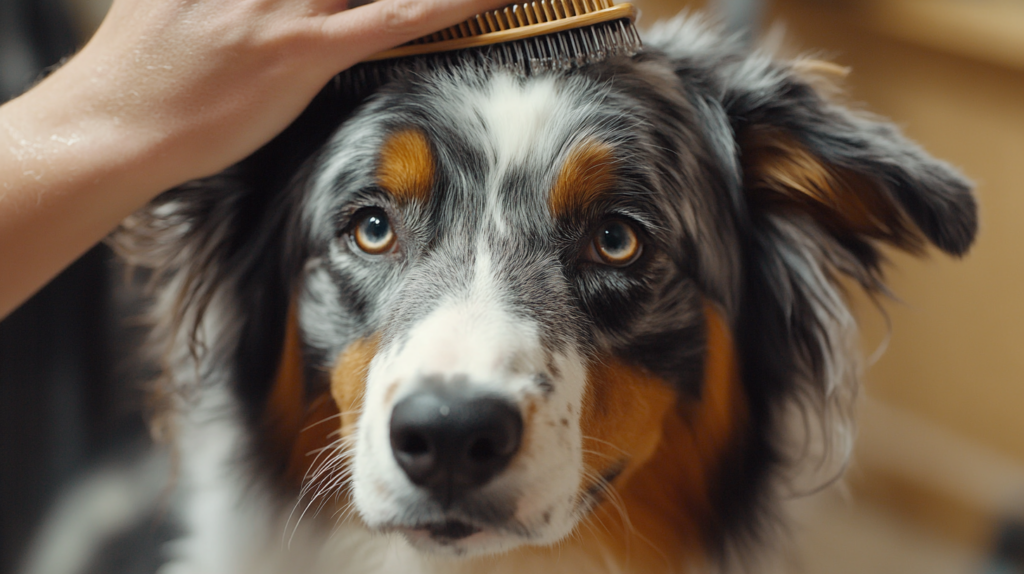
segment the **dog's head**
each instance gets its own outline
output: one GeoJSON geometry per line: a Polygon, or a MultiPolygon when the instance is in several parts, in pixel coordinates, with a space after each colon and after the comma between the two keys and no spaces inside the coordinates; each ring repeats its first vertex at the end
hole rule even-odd
{"type": "Polygon", "coordinates": [[[567,73],[521,78],[469,64],[449,70],[412,69],[353,110],[323,94],[298,123],[252,158],[222,175],[169,192],[133,223],[134,238],[155,238],[153,265],[174,272],[166,288],[177,304],[172,332],[197,321],[206,338],[205,372],[227,378],[247,415],[264,473],[285,484],[302,485],[307,501],[349,503],[370,529],[402,532],[419,549],[470,554],[552,543],[567,536],[607,501],[618,502],[672,545],[716,546],[756,524],[782,457],[780,412],[795,399],[823,408],[855,375],[846,343],[852,323],[835,279],[844,274],[872,291],[881,288],[879,244],[917,250],[927,241],[956,256],[967,250],[976,230],[976,208],[965,181],[946,165],[929,157],[887,124],[832,104],[813,88],[803,65],[744,53],[693,22],[679,22],[655,35],[645,53],[567,73]]]}

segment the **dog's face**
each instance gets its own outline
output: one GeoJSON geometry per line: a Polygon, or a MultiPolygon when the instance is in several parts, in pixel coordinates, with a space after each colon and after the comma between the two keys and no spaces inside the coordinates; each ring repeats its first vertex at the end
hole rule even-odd
{"type": "Polygon", "coordinates": [[[584,76],[544,76],[523,80],[504,73],[467,73],[394,88],[355,114],[332,140],[309,181],[303,212],[310,228],[321,232],[298,305],[302,333],[333,372],[331,391],[341,413],[342,438],[350,452],[352,499],[361,517],[371,528],[404,532],[419,547],[468,553],[503,550],[523,543],[548,544],[563,538],[604,497],[607,486],[630,475],[652,455],[661,433],[662,419],[683,392],[699,393],[704,351],[705,301],[692,273],[700,243],[716,281],[728,282],[736,249],[718,223],[713,175],[690,170],[683,188],[678,168],[664,169],[669,160],[696,167],[699,151],[685,115],[663,122],[635,95],[584,76]]]}
{"type": "Polygon", "coordinates": [[[730,541],[754,536],[773,508],[774,486],[788,463],[784,416],[796,402],[834,426],[857,375],[847,344],[854,324],[835,278],[843,274],[870,291],[882,289],[880,244],[917,251],[927,241],[956,256],[968,249],[978,224],[968,182],[879,120],[852,113],[820,96],[805,75],[815,67],[748,54],[694,20],[679,20],[648,39],[648,52],[567,72],[519,78],[470,63],[443,70],[410,69],[355,109],[325,93],[295,125],[261,151],[222,175],[169,192],[129,223],[124,238],[146,264],[170,275],[157,312],[174,375],[223,382],[233,391],[264,479],[281,487],[282,499],[306,508],[332,507],[377,531],[398,532],[425,551],[471,556],[607,533],[602,549],[622,538],[592,518],[613,504],[659,559],[684,560],[680,550],[722,551],[730,541]],[[195,362],[188,346],[210,349],[195,362]]]}

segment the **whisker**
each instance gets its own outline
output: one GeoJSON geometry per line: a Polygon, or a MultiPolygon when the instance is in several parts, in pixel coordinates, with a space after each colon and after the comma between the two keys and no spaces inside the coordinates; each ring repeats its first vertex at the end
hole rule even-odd
{"type": "MultiPolygon", "coordinates": [[[[628,510],[621,494],[615,486],[590,469],[584,468],[584,478],[595,478],[595,483],[601,485],[601,490],[613,509],[615,509],[628,535],[626,540],[627,550],[626,555],[628,560],[631,553],[629,549],[630,538],[634,536],[653,550],[665,561],[666,565],[671,566],[671,561],[667,554],[634,526],[629,517],[628,510]]],[[[597,514],[597,512],[590,513],[604,526],[603,522],[597,514]]],[[[607,514],[611,510],[606,508],[602,511],[607,514]]]]}
{"type": "Polygon", "coordinates": [[[337,449],[343,446],[352,446],[351,444],[345,445],[344,442],[346,437],[342,437],[323,447],[309,451],[305,454],[308,456],[312,454],[320,452],[331,449],[337,449]]]}
{"type": "Polygon", "coordinates": [[[581,449],[581,453],[590,454],[603,457],[609,460],[616,461],[622,460],[620,459],[622,458],[611,455],[597,451],[586,449],[581,449]]]}
{"type": "Polygon", "coordinates": [[[361,414],[362,409],[349,410],[351,411],[340,412],[330,416],[326,417],[319,421],[311,424],[300,430],[300,433],[305,432],[314,427],[319,425],[330,421],[334,419],[349,415],[357,414],[361,414]]]}
{"type": "Polygon", "coordinates": [[[591,436],[583,435],[581,440],[585,441],[589,440],[609,446],[613,448],[628,458],[630,454],[617,445],[607,441],[591,436]]]}

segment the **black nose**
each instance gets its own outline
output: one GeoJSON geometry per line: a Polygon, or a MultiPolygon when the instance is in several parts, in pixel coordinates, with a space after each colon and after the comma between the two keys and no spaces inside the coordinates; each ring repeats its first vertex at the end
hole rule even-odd
{"type": "Polygon", "coordinates": [[[390,426],[390,440],[395,459],[413,483],[427,489],[441,502],[446,505],[466,491],[483,485],[506,467],[520,446],[523,422],[515,406],[504,400],[491,397],[468,397],[434,391],[421,391],[402,400],[394,406],[390,426]]]}

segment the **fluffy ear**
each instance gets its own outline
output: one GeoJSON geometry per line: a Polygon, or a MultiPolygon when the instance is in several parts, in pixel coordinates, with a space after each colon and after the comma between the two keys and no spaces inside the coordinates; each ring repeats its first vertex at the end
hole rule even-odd
{"type": "Polygon", "coordinates": [[[969,181],[948,165],[927,155],[921,148],[903,137],[893,125],[862,113],[854,113],[823,98],[808,79],[815,66],[804,60],[782,65],[754,57],[727,71],[724,106],[731,122],[738,146],[744,189],[753,215],[805,214],[839,241],[863,252],[865,240],[879,240],[916,252],[926,240],[949,254],[960,256],[970,247],[977,230],[977,209],[969,181]]]}
{"type": "MultiPolygon", "coordinates": [[[[719,68],[723,109],[731,124],[742,184],[739,217],[744,220],[745,291],[739,322],[752,392],[763,392],[769,404],[795,395],[804,397],[826,421],[839,408],[839,419],[850,406],[860,369],[851,348],[855,324],[836,276],[840,274],[853,278],[869,291],[883,290],[881,243],[918,253],[927,242],[956,257],[968,250],[977,232],[977,207],[968,181],[948,164],[933,158],[903,136],[892,124],[831,102],[814,87],[820,84],[808,78],[807,62],[781,63],[757,55],[734,59],[719,68]]],[[[841,420],[833,420],[827,428],[844,427],[841,420]]]]}
{"type": "Polygon", "coordinates": [[[717,481],[719,514],[728,526],[757,538],[757,530],[745,530],[773,513],[766,492],[779,487],[804,488],[828,478],[846,462],[852,441],[851,418],[859,372],[854,346],[855,322],[837,277],[844,274],[869,290],[883,290],[881,246],[887,244],[916,253],[929,243],[957,257],[969,249],[977,230],[977,208],[969,183],[952,167],[931,157],[886,121],[838,105],[818,91],[824,82],[812,72],[831,67],[781,61],[749,51],[700,17],[683,15],[652,29],[645,39],[650,59],[665,58],[705,134],[710,164],[722,174],[739,239],[741,277],[737,280],[739,304],[731,320],[749,416],[742,442],[717,481]],[[820,464],[792,465],[813,458],[820,464]]]}
{"type": "MultiPolygon", "coordinates": [[[[789,487],[800,489],[799,481],[829,481],[847,462],[853,437],[851,418],[860,372],[854,338],[856,325],[837,275],[848,276],[869,291],[883,290],[881,243],[916,252],[929,242],[951,255],[964,255],[977,232],[977,210],[970,183],[946,163],[934,159],[885,121],[846,109],[822,97],[800,63],[781,63],[762,57],[724,53],[711,73],[719,78],[718,101],[732,130],[737,204],[744,273],[740,309],[735,321],[744,387],[748,395],[752,422],[746,445],[749,460],[800,462],[812,457],[817,464],[783,467],[794,473],[811,471],[814,476],[803,474],[789,487]]],[[[738,473],[749,486],[732,492],[755,492],[767,482],[769,465],[743,463],[738,473]]],[[[742,496],[722,502],[742,515],[742,496]]]]}
{"type": "Polygon", "coordinates": [[[842,401],[835,389],[853,390],[858,372],[849,347],[854,322],[835,276],[843,273],[869,290],[883,289],[880,244],[887,243],[909,251],[919,251],[927,241],[951,255],[963,255],[971,245],[977,230],[977,207],[968,181],[949,165],[933,158],[903,136],[891,123],[840,106],[823,97],[808,78],[806,62],[782,63],[757,55],[730,60],[718,68],[723,94],[721,104],[732,127],[742,182],[740,217],[747,220],[744,255],[746,273],[742,323],[751,329],[743,335],[751,363],[747,370],[774,399],[801,392],[816,403],[842,401]]]}
{"type": "Polygon", "coordinates": [[[163,383],[157,387],[157,408],[169,408],[165,395],[181,393],[183,386],[208,383],[230,373],[239,388],[232,389],[250,413],[259,413],[268,396],[280,358],[291,295],[304,258],[288,240],[293,199],[288,191],[307,159],[320,147],[355,104],[340,101],[332,88],[326,88],[287,130],[251,156],[218,175],[188,183],[168,191],[125,221],[111,242],[130,263],[152,272],[156,301],[150,315],[154,324],[152,345],[163,370],[163,383]]]}

